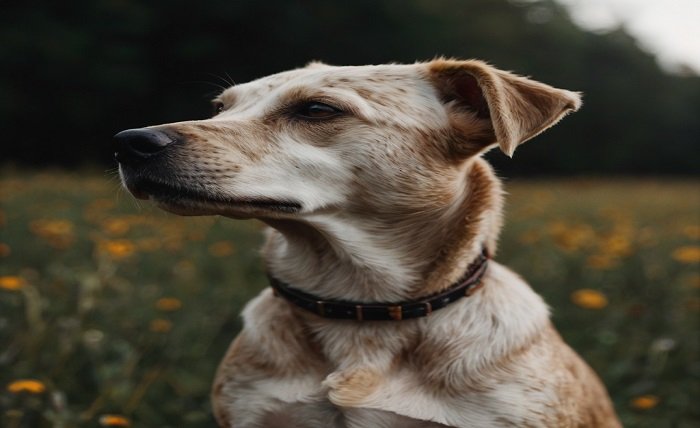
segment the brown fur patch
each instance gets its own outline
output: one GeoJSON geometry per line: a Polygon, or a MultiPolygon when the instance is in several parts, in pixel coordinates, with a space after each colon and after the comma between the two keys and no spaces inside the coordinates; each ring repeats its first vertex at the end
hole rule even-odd
{"type": "Polygon", "coordinates": [[[428,275],[424,284],[428,284],[415,291],[417,296],[437,293],[448,287],[463,274],[459,266],[466,268],[465,262],[474,259],[481,249],[478,245],[479,235],[483,234],[490,239],[484,243],[487,247],[488,252],[493,255],[495,251],[495,242],[497,238],[490,233],[484,234],[493,226],[485,223],[493,221],[500,216],[501,198],[501,189],[489,167],[481,160],[476,159],[473,163],[466,180],[467,190],[467,196],[460,210],[462,220],[449,236],[447,241],[443,242],[437,254],[427,269],[428,275]]]}

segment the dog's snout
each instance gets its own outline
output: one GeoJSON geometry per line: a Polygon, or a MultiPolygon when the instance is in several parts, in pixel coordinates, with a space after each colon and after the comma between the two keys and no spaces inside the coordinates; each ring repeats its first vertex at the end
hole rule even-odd
{"type": "Polygon", "coordinates": [[[147,159],[161,152],[168,146],[175,142],[173,138],[164,132],[156,129],[131,129],[117,133],[114,137],[115,153],[115,157],[119,162],[124,163],[139,161],[147,159]]]}

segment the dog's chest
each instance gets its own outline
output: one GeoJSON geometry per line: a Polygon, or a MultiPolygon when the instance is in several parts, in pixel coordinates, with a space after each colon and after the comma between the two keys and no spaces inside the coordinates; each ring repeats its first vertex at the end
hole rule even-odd
{"type": "Polygon", "coordinates": [[[542,418],[556,408],[556,392],[540,381],[553,377],[552,342],[547,340],[526,344],[533,332],[545,330],[548,324],[545,306],[525,285],[519,284],[516,277],[516,286],[505,290],[526,306],[522,311],[506,307],[509,318],[520,312],[527,314],[526,321],[517,322],[498,316],[481,316],[479,311],[494,314],[486,299],[488,294],[497,292],[497,284],[491,284],[478,295],[433,314],[428,318],[391,323],[379,322],[371,323],[310,321],[302,318],[268,290],[250,303],[244,312],[246,327],[240,338],[241,345],[232,347],[222,365],[218,381],[226,385],[225,395],[216,399],[242,424],[237,426],[360,427],[381,426],[406,428],[416,421],[423,427],[429,421],[448,426],[463,427],[545,425],[542,418]],[[518,358],[505,365],[504,355],[519,348],[518,358]],[[335,421],[331,425],[309,421],[335,421]],[[286,425],[274,425],[274,421],[287,421],[286,425]]]}
{"type": "MultiPolygon", "coordinates": [[[[309,329],[326,361],[325,366],[307,363],[304,370],[293,375],[260,379],[240,390],[233,413],[251,422],[240,426],[291,427],[437,427],[452,426],[467,427],[504,426],[505,421],[521,421],[528,418],[523,412],[539,411],[535,403],[540,400],[528,401],[534,392],[524,383],[517,384],[499,383],[499,379],[479,384],[477,389],[447,390],[444,382],[426,377],[426,373],[434,371],[439,379],[455,373],[466,360],[457,358],[448,363],[437,358],[441,348],[439,343],[424,344],[418,331],[408,332],[404,323],[398,332],[384,324],[375,326],[368,324],[360,330],[349,322],[347,328],[337,325],[330,326],[310,325],[309,329]]],[[[455,336],[445,336],[443,345],[454,343],[455,336]]]]}
{"type": "Polygon", "coordinates": [[[307,377],[308,382],[279,379],[272,382],[262,382],[246,396],[245,405],[238,408],[237,415],[251,422],[240,426],[260,427],[351,428],[384,427],[406,428],[415,427],[437,428],[442,427],[482,427],[517,426],[517,422],[530,419],[523,416],[523,412],[532,414],[546,411],[545,407],[537,409],[526,398],[527,392],[517,387],[509,386],[508,390],[495,388],[488,391],[455,394],[438,394],[421,384],[421,377],[414,373],[391,373],[393,378],[383,379],[376,390],[366,390],[371,383],[361,383],[339,393],[343,386],[328,386],[328,378],[323,382],[318,382],[315,375],[307,377]],[[261,407],[265,408],[264,413],[259,412],[261,407]]]}

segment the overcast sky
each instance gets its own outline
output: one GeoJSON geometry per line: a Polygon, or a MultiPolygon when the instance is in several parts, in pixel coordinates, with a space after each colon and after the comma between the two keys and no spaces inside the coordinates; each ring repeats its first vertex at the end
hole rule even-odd
{"type": "Polygon", "coordinates": [[[569,8],[575,21],[583,27],[595,30],[603,30],[613,28],[621,24],[635,37],[644,48],[656,55],[664,69],[677,70],[684,66],[692,68],[696,73],[700,73],[700,0],[557,0],[569,8]]]}

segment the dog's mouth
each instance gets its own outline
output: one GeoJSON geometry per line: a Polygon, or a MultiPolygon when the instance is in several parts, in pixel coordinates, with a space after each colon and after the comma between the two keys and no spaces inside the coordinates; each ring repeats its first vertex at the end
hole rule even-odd
{"type": "Polygon", "coordinates": [[[280,200],[262,197],[231,197],[214,193],[205,189],[192,189],[179,184],[164,183],[148,179],[141,179],[136,181],[130,180],[124,180],[127,189],[138,199],[151,200],[164,210],[181,215],[225,215],[237,217],[245,217],[271,213],[284,214],[292,214],[300,211],[302,207],[299,202],[291,200],[280,200]]]}

